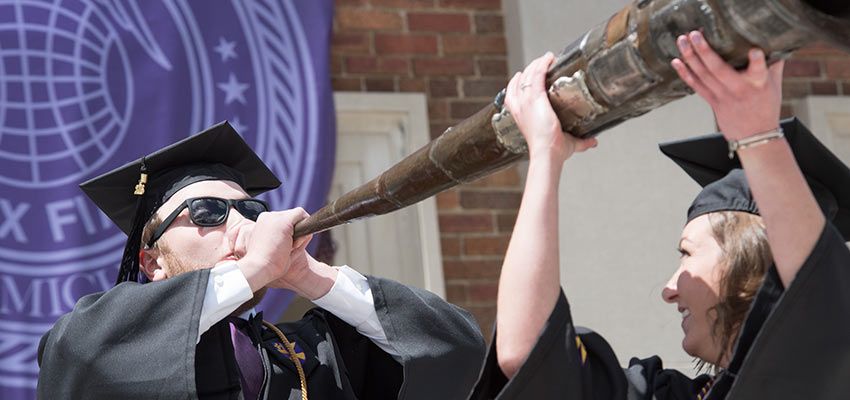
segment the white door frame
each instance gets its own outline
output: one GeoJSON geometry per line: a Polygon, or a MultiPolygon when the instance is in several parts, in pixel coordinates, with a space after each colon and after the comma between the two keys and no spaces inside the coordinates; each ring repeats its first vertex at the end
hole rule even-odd
{"type": "MultiPolygon", "coordinates": [[[[402,133],[401,142],[404,154],[400,154],[398,161],[428,143],[430,139],[426,97],[421,93],[374,93],[352,92],[334,92],[337,122],[345,115],[359,115],[363,116],[380,115],[384,118],[390,117],[396,119],[402,133]]],[[[435,198],[431,197],[414,205],[419,224],[420,252],[422,259],[424,288],[445,299],[445,286],[435,198]]]]}

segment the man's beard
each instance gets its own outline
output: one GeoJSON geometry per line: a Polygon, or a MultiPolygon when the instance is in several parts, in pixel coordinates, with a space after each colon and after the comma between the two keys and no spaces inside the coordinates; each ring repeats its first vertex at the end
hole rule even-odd
{"type": "MultiPolygon", "coordinates": [[[[160,252],[165,259],[170,271],[170,276],[174,276],[188,272],[201,269],[209,269],[214,266],[192,265],[179,257],[166,246],[160,245],[160,252]]],[[[240,305],[230,316],[238,316],[258,305],[265,295],[267,291],[266,286],[253,293],[253,298],[240,305]]]]}

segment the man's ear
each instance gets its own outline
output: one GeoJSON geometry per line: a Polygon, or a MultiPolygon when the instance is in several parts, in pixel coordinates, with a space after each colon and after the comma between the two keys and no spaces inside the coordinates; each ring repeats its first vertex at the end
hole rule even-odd
{"type": "Polygon", "coordinates": [[[167,275],[162,267],[158,264],[157,260],[159,251],[155,248],[143,249],[139,251],[139,268],[147,277],[151,281],[159,281],[167,278],[167,275]]]}

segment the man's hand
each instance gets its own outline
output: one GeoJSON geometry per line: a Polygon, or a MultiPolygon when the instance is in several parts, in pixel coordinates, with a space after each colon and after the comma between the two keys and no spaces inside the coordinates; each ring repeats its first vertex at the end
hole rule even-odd
{"type": "MultiPolygon", "coordinates": [[[[271,282],[281,278],[288,272],[291,262],[291,255],[293,251],[293,239],[294,225],[309,215],[301,208],[291,209],[291,210],[261,213],[255,224],[251,228],[245,229],[237,240],[234,251],[240,258],[237,263],[248,281],[251,288],[254,292],[266,286],[271,282]]],[[[307,244],[303,243],[301,250],[307,244]]]]}
{"type": "Polygon", "coordinates": [[[547,53],[528,64],[523,72],[516,73],[507,86],[505,104],[523,135],[528,145],[530,158],[550,154],[555,157],[556,161],[563,162],[576,152],[581,152],[595,146],[597,139],[579,139],[563,133],[561,125],[551,106],[546,92],[545,81],[546,72],[554,59],[553,53],[547,53]]]}
{"type": "Polygon", "coordinates": [[[757,48],[749,51],[749,67],[743,71],[737,71],[727,63],[713,50],[700,32],[695,31],[677,38],[677,44],[682,55],[682,59],[674,59],[671,64],[683,81],[712,106],[719,127],[726,139],[732,141],[772,130],[778,127],[782,97],[781,85],[784,61],[777,62],[768,68],[764,53],[757,48]]]}
{"type": "MultiPolygon", "coordinates": [[[[303,238],[304,240],[299,246],[295,248],[291,254],[290,266],[286,274],[282,277],[269,283],[267,287],[276,288],[288,289],[293,291],[300,296],[310,300],[314,300],[323,296],[328,293],[335,283],[338,272],[337,269],[316,260],[306,252],[305,249],[313,235],[303,238]]],[[[298,241],[302,241],[301,237],[298,241]]]]}

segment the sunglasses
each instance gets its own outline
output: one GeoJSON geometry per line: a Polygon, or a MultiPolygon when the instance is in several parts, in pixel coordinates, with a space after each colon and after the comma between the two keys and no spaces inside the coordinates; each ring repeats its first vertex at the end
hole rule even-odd
{"type": "Polygon", "coordinates": [[[194,225],[207,227],[218,226],[222,224],[227,220],[229,213],[231,207],[235,208],[242,216],[255,222],[260,214],[269,210],[268,204],[261,200],[252,198],[235,200],[212,197],[189,198],[173,211],[157,228],[147,243],[148,247],[152,246],[161,236],[183,210],[188,208],[189,212],[189,217],[194,225]]]}

